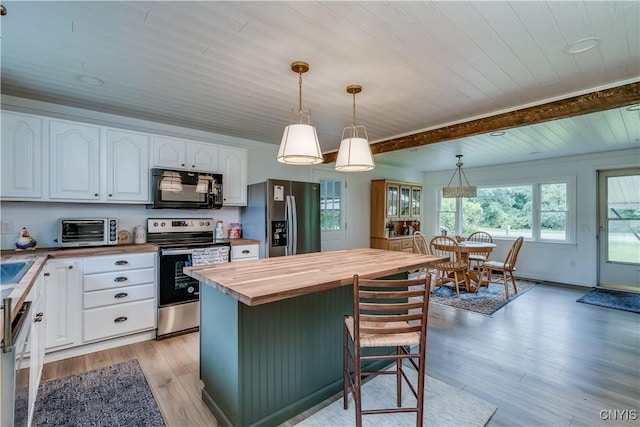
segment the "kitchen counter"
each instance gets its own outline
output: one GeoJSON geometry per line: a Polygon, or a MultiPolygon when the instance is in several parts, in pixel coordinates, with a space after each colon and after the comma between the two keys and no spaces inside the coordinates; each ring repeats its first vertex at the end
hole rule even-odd
{"type": "Polygon", "coordinates": [[[267,258],[235,264],[218,264],[185,268],[184,273],[249,306],[253,306],[272,302],[351,284],[353,275],[357,273],[364,278],[375,278],[416,269],[443,258],[416,254],[367,248],[306,254],[284,257],[267,258]]]}
{"type": "Polygon", "coordinates": [[[221,425],[239,426],[256,425],[277,425],[330,397],[342,389],[342,317],[353,312],[353,274],[366,278],[407,277],[405,273],[445,259],[441,257],[366,248],[270,258],[244,262],[184,268],[185,274],[200,280],[200,377],[204,384],[201,397],[221,425]]]}
{"type": "MultiPolygon", "coordinates": [[[[0,250],[0,262],[34,261],[34,263],[16,285],[12,290],[8,297],[12,298],[11,309],[11,320],[13,321],[20,308],[27,297],[38,276],[49,258],[60,258],[81,257],[118,254],[125,253],[155,252],[158,250],[157,246],[150,244],[143,244],[139,245],[130,245],[82,248],[38,248],[32,251],[0,250]]],[[[0,340],[4,339],[4,316],[0,316],[0,340]]]]}

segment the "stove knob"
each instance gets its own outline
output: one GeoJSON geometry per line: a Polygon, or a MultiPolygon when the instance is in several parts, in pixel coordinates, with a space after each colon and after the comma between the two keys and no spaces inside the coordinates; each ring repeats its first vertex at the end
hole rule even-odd
{"type": "Polygon", "coordinates": [[[202,220],[199,224],[201,227],[204,226],[204,222],[202,220]]]}
{"type": "Polygon", "coordinates": [[[155,227],[159,226],[158,225],[158,222],[154,222],[153,225],[155,227]]]}
{"type": "Polygon", "coordinates": [[[208,221],[206,222],[206,226],[210,226],[211,223],[208,221]]]}
{"type": "Polygon", "coordinates": [[[167,224],[163,221],[163,222],[160,223],[160,226],[163,227],[167,224]]]}

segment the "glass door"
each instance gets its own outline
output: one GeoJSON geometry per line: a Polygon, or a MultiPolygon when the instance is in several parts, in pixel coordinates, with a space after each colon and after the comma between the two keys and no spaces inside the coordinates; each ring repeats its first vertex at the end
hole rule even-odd
{"type": "Polygon", "coordinates": [[[598,193],[599,205],[599,285],[640,291],[640,168],[604,171],[599,171],[599,189],[598,193]]]}
{"type": "Polygon", "coordinates": [[[387,183],[386,205],[386,216],[389,218],[397,218],[399,215],[399,197],[400,189],[398,184],[387,183]]]}

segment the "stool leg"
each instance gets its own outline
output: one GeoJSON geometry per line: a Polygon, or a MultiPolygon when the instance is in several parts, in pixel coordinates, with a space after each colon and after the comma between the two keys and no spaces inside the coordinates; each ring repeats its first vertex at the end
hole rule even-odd
{"type": "MultiPolygon", "coordinates": [[[[399,356],[396,360],[396,377],[397,399],[397,407],[402,407],[402,378],[401,374],[402,364],[402,360],[399,356]]],[[[401,348],[397,346],[396,351],[398,357],[401,353],[401,348]]]]}
{"type": "Polygon", "coordinates": [[[349,380],[348,352],[348,331],[343,321],[343,405],[345,410],[348,409],[348,400],[349,380]]]}

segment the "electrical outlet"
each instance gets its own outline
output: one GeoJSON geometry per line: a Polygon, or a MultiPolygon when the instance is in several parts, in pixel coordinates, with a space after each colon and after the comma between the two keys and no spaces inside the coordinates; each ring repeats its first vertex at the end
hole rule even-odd
{"type": "Polygon", "coordinates": [[[13,222],[11,221],[1,221],[1,225],[0,234],[4,234],[2,235],[9,234],[13,234],[13,222]]]}

